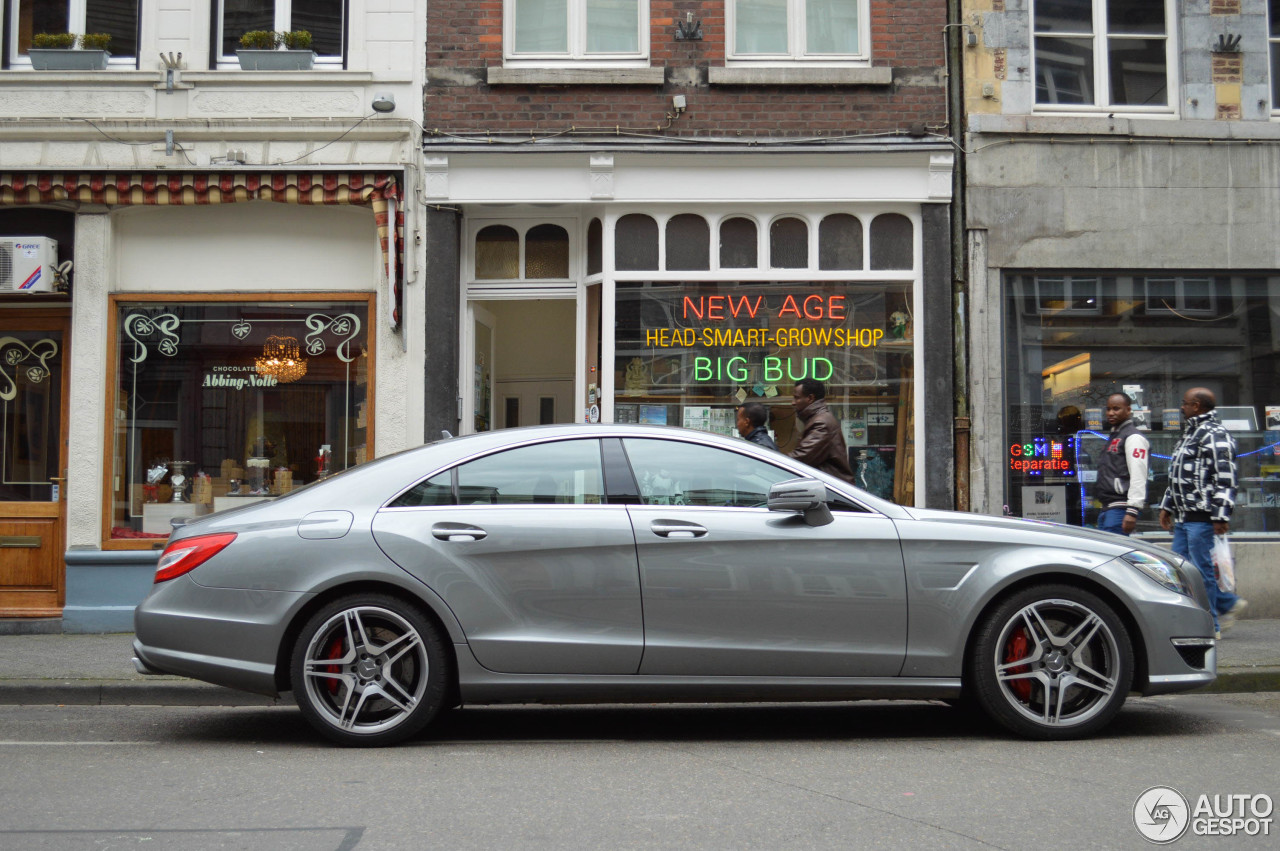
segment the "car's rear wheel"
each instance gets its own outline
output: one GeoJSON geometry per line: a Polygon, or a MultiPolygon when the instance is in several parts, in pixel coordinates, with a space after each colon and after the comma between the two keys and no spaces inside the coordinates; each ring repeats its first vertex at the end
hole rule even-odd
{"type": "Polygon", "coordinates": [[[340,744],[364,746],[386,745],[398,742],[420,731],[440,710],[450,675],[447,652],[437,629],[417,607],[388,595],[364,594],[342,598],[320,609],[304,626],[295,644],[291,666],[294,696],[305,717],[322,735],[340,744]]]}
{"type": "Polygon", "coordinates": [[[1022,590],[999,604],[979,626],[969,659],[969,692],[995,721],[1021,736],[1038,739],[1063,739],[1087,736],[1106,726],[1123,705],[1132,684],[1134,657],[1129,633],[1112,608],[1095,594],[1067,585],[1043,585],[1022,590]]]}

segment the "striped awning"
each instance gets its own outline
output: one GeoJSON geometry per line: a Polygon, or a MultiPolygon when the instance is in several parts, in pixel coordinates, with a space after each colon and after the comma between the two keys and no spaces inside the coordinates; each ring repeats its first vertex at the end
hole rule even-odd
{"type": "Polygon", "coordinates": [[[384,269],[391,295],[388,316],[393,329],[399,326],[403,273],[404,217],[397,177],[381,173],[299,172],[154,172],[0,173],[0,206],[71,201],[107,205],[204,205],[262,201],[307,205],[368,205],[374,214],[384,269]]]}

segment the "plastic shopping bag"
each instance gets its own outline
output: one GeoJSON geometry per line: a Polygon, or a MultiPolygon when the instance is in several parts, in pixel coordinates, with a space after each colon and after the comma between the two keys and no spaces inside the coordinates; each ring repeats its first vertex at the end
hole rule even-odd
{"type": "Polygon", "coordinates": [[[1226,535],[1215,535],[1211,555],[1214,564],[1219,590],[1228,593],[1234,593],[1236,586],[1233,557],[1230,545],[1226,535]]]}

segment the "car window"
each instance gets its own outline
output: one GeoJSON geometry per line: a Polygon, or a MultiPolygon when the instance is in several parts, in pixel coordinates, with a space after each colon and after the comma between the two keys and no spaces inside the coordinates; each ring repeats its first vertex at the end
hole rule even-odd
{"type": "Polygon", "coordinates": [[[446,505],[453,505],[452,478],[452,471],[446,471],[418,484],[391,503],[389,507],[412,507],[446,505]]]}
{"type": "Polygon", "coordinates": [[[605,502],[599,441],[592,439],[543,443],[500,452],[458,466],[458,500],[461,505],[487,504],[597,504],[605,502]]]}
{"type": "Polygon", "coordinates": [[[722,449],[674,441],[628,438],[623,443],[639,486],[642,505],[681,505],[727,507],[766,507],[770,485],[781,481],[796,478],[796,474],[758,459],[722,449]]]}

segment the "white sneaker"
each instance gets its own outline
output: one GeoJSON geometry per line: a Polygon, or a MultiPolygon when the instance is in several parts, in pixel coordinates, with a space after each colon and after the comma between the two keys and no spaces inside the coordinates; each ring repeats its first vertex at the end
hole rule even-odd
{"type": "Polygon", "coordinates": [[[1222,639],[1222,634],[1221,630],[1215,630],[1214,633],[1214,638],[1218,640],[1222,639]]]}
{"type": "Polygon", "coordinates": [[[1228,612],[1219,616],[1219,622],[1221,630],[1227,630],[1234,626],[1238,615],[1248,606],[1248,601],[1242,598],[1236,601],[1228,612]]]}

